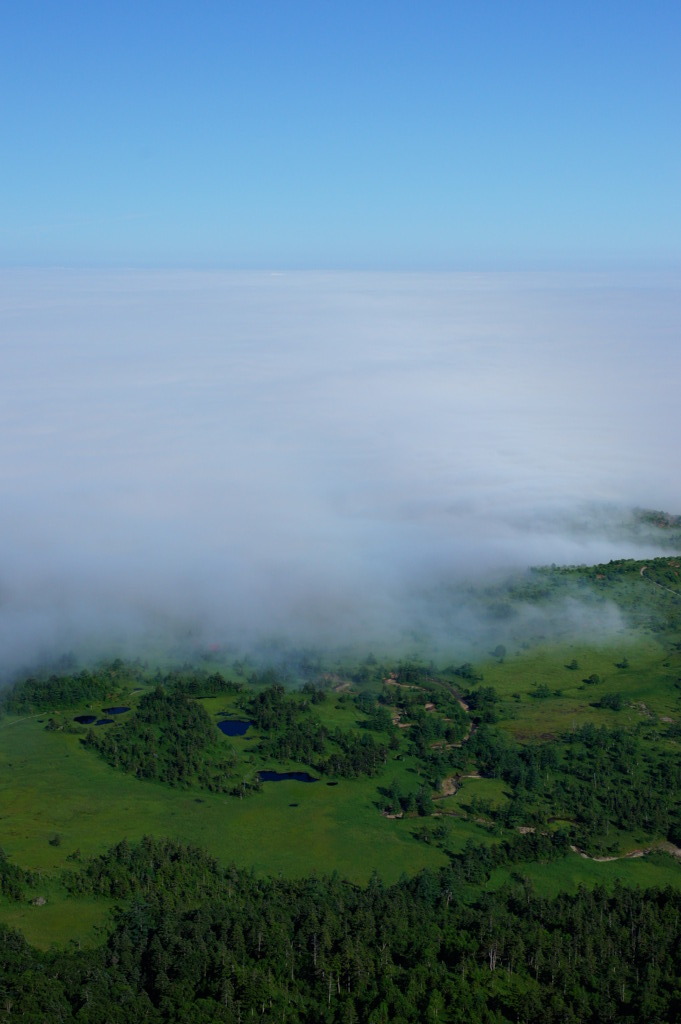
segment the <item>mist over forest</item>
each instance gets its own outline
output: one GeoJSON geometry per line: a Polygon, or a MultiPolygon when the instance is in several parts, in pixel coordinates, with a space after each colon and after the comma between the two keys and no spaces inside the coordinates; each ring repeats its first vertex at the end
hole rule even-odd
{"type": "MultiPolygon", "coordinates": [[[[7,270],[1,272],[0,462],[3,479],[3,525],[0,543],[0,636],[5,674],[72,649],[90,654],[159,652],[174,646],[251,645],[273,636],[310,644],[400,644],[431,628],[435,642],[456,647],[484,628],[465,588],[535,564],[592,562],[660,553],[659,542],[631,519],[635,506],[681,512],[678,470],[678,346],[681,312],[677,279],[658,275],[296,273],[7,270]]],[[[592,629],[618,628],[617,615],[607,609],[592,629]]],[[[577,601],[564,614],[581,615],[577,601]]]]}

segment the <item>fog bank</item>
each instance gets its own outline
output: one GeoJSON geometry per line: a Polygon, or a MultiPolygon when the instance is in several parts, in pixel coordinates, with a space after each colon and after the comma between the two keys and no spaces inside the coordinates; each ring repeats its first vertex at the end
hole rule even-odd
{"type": "Polygon", "coordinates": [[[539,274],[362,274],[11,270],[0,272],[0,466],[3,488],[0,576],[0,633],[5,671],[72,648],[132,653],[171,645],[183,636],[200,645],[250,642],[276,633],[304,643],[392,643],[424,621],[423,592],[497,571],[545,562],[580,563],[654,552],[652,545],[627,533],[625,511],[633,505],[681,511],[678,465],[678,349],[681,327],[679,281],[673,277],[539,274]]]}

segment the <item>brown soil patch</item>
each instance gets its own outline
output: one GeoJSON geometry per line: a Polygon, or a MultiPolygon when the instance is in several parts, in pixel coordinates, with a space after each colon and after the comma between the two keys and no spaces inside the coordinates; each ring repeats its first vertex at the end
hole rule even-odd
{"type": "Polygon", "coordinates": [[[441,785],[441,792],[434,798],[436,799],[454,795],[457,791],[457,780],[455,776],[451,776],[442,780],[441,785]]]}
{"type": "Polygon", "coordinates": [[[336,673],[328,672],[322,674],[319,679],[320,683],[329,685],[333,683],[332,688],[333,692],[338,692],[350,688],[352,685],[351,681],[336,673]]]}

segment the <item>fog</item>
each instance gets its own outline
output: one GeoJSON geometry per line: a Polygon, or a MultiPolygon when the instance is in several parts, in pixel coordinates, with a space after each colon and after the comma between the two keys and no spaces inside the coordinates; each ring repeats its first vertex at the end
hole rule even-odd
{"type": "MultiPolygon", "coordinates": [[[[460,646],[476,631],[475,614],[455,599],[442,615],[434,611],[435,596],[513,568],[542,563],[582,563],[656,552],[652,542],[631,536],[625,521],[633,505],[681,512],[681,484],[678,472],[678,349],[681,327],[679,280],[669,276],[503,274],[253,273],[37,270],[0,271],[0,461],[3,496],[0,572],[0,639],[5,673],[72,650],[88,653],[161,653],[185,641],[199,650],[214,645],[247,646],[275,636],[304,644],[390,646],[433,629],[433,643],[460,646]]],[[[618,625],[610,610],[602,628],[618,625]]]]}

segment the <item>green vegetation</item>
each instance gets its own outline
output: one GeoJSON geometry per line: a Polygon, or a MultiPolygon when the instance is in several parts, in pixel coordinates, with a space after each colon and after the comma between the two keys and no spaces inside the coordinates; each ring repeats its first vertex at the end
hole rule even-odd
{"type": "Polygon", "coordinates": [[[23,898],[25,888],[34,886],[36,881],[35,873],[25,870],[10,862],[4,850],[0,849],[0,894],[11,900],[19,900],[23,898]]]}
{"type": "Polygon", "coordinates": [[[90,701],[106,701],[115,699],[141,679],[138,666],[125,663],[118,659],[93,671],[84,670],[77,673],[52,674],[42,679],[31,677],[15,685],[5,696],[4,709],[7,713],[22,715],[58,708],[68,708],[90,701]]]}
{"type": "MultiPolygon", "coordinates": [[[[148,839],[134,849],[123,843],[85,868],[72,882],[80,890],[118,893],[128,897],[103,945],[92,950],[42,953],[29,949],[18,934],[0,929],[4,973],[0,985],[1,1004],[35,1020],[139,1022],[200,1021],[234,1024],[247,1019],[305,1024],[366,1021],[370,1024],[418,1024],[422,1021],[486,1024],[492,1021],[536,1022],[669,1021],[678,1019],[681,1003],[678,981],[681,953],[681,893],[672,889],[579,888],[578,893],[539,898],[521,876],[501,889],[466,898],[466,890],[487,873],[477,850],[460,856],[447,868],[385,886],[377,875],[362,889],[328,876],[292,881],[254,878],[250,873],[222,867],[196,850],[148,839]]],[[[553,859],[553,843],[528,852],[553,859]]]]}
{"type": "Polygon", "coordinates": [[[158,685],[153,691],[141,697],[134,716],[114,730],[96,732],[91,727],[83,741],[84,745],[95,750],[111,765],[133,774],[140,779],[157,779],[175,786],[187,786],[194,782],[212,791],[223,792],[228,790],[230,775],[236,760],[234,755],[223,752],[217,757],[208,757],[217,747],[217,738],[214,726],[204,708],[181,692],[167,693],[158,685]]]}
{"type": "Polygon", "coordinates": [[[1,936],[10,972],[0,999],[33,1020],[100,1020],[106,1000],[117,1006],[120,1022],[136,1021],[430,1021],[667,1021],[681,1015],[677,925],[681,880],[681,557],[589,567],[542,568],[477,595],[500,623],[500,641],[469,661],[441,665],[417,657],[338,663],[304,652],[268,669],[243,661],[206,670],[111,664],[23,680],[7,692],[0,727],[0,796],[4,827],[0,869],[0,920],[21,930],[44,954],[28,948],[11,930],[1,936]],[[548,616],[572,615],[574,601],[591,616],[608,615],[614,630],[590,644],[573,624],[552,641],[520,625],[529,604],[548,616]],[[264,770],[311,773],[318,782],[260,782],[264,770]],[[115,702],[131,709],[105,725],[80,725],[115,702]],[[245,735],[225,736],[216,725],[223,720],[251,723],[245,735]],[[567,953],[570,931],[584,951],[567,953]],[[77,940],[81,951],[48,951],[77,940]],[[88,976],[88,1001],[79,995],[88,976]]]}
{"type": "MultiPolygon", "coordinates": [[[[341,778],[352,778],[364,775],[375,776],[386,763],[387,750],[367,733],[362,734],[337,727],[330,731],[311,709],[325,701],[324,691],[307,685],[302,688],[302,699],[287,695],[284,686],[276,682],[252,696],[246,705],[246,712],[256,727],[270,734],[262,739],[258,748],[265,758],[306,763],[320,773],[341,778]]],[[[369,729],[376,726],[368,707],[369,716],[365,724],[369,729]]]]}

